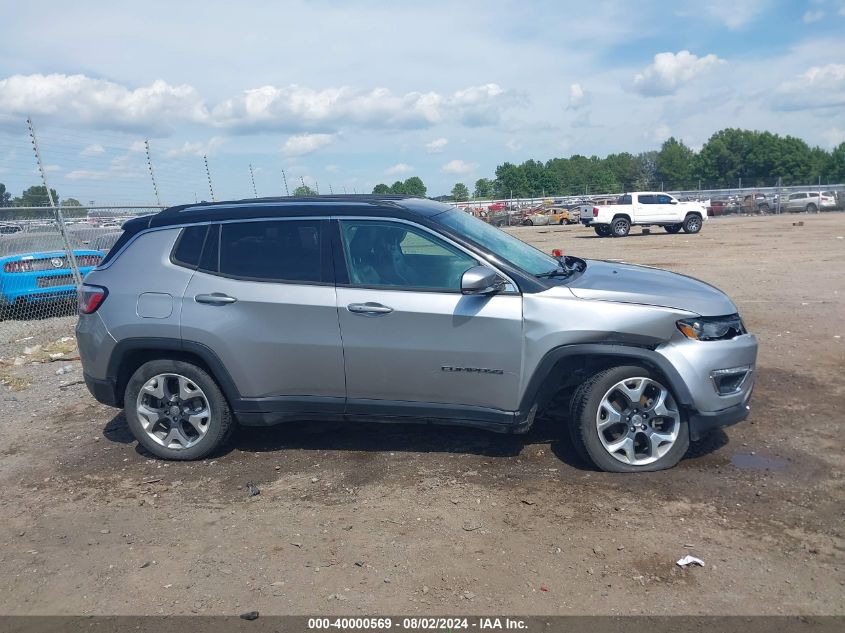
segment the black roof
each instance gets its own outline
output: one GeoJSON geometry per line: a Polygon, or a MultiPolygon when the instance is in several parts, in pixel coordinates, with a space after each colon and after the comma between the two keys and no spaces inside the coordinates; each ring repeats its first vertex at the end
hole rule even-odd
{"type": "Polygon", "coordinates": [[[134,233],[150,227],[159,227],[239,219],[310,216],[317,214],[383,216],[410,219],[414,216],[430,217],[448,210],[453,207],[432,200],[401,195],[358,194],[354,195],[329,195],[325,196],[256,198],[216,202],[204,202],[170,207],[154,215],[137,218],[127,221],[123,226],[125,231],[134,233]]]}

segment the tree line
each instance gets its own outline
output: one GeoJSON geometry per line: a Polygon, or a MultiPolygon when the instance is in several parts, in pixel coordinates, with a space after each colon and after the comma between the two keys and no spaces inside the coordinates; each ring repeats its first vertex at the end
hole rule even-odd
{"type": "MultiPolygon", "coordinates": [[[[728,128],[714,133],[698,152],[674,137],[664,142],[660,150],[633,154],[625,152],[612,154],[605,157],[574,155],[567,158],[553,158],[544,162],[532,159],[519,164],[505,162],[495,167],[495,178],[481,178],[476,181],[472,193],[465,183],[456,183],[449,194],[452,200],[537,197],[555,195],[586,195],[638,190],[659,189],[668,191],[751,187],[845,183],[845,142],[830,151],[810,146],[804,141],[795,137],[763,132],[728,128]]],[[[394,185],[378,184],[372,192],[377,194],[402,193],[421,195],[418,191],[405,191],[403,182],[398,181],[394,185]]],[[[418,181],[419,188],[425,193],[425,185],[417,177],[406,180],[418,181]]]]}

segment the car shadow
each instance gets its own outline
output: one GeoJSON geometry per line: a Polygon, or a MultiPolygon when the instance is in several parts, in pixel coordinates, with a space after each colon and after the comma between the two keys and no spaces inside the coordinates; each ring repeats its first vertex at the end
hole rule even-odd
{"type": "Polygon", "coordinates": [[[657,236],[664,237],[676,237],[679,235],[692,235],[684,233],[671,234],[664,231],[658,232],[654,231],[650,233],[630,233],[624,238],[612,238],[611,236],[603,237],[594,234],[592,235],[579,235],[573,236],[577,239],[621,239],[643,237],[653,237],[657,236]]]}
{"type": "MultiPolygon", "coordinates": [[[[565,428],[561,433],[562,421],[549,418],[539,418],[526,435],[502,434],[466,427],[431,424],[324,421],[292,422],[269,427],[239,427],[229,443],[211,454],[208,458],[219,458],[234,452],[273,452],[290,449],[358,452],[459,453],[502,458],[519,456],[526,447],[538,444],[549,444],[551,452],[567,465],[577,470],[598,472],[597,468],[581,456],[573,445],[565,428]]],[[[684,460],[702,458],[728,444],[728,436],[721,430],[715,430],[698,442],[691,443],[684,460]]],[[[111,442],[128,445],[136,442],[127,425],[124,413],[120,412],[107,423],[102,432],[104,438],[111,442]]],[[[155,457],[137,443],[134,451],[146,459],[155,457]]]]}

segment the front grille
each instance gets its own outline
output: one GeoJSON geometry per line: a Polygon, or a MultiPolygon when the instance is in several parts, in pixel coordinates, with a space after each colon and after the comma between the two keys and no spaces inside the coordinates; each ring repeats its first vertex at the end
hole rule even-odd
{"type": "Polygon", "coordinates": [[[46,276],[37,278],[36,283],[38,288],[47,288],[61,286],[74,285],[74,280],[72,275],[59,275],[55,276],[46,276]]]}

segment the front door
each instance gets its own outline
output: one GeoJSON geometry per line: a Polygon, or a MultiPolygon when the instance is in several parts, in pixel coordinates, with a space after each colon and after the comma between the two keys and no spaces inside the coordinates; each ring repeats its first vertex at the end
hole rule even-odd
{"type": "Polygon", "coordinates": [[[462,249],[419,226],[395,220],[340,219],[339,228],[348,283],[337,283],[338,313],[343,340],[349,413],[372,409],[381,404],[386,411],[438,410],[437,404],[467,407],[466,417],[474,417],[473,409],[517,410],[522,354],[522,299],[516,288],[491,296],[461,295],[460,284],[463,272],[479,263],[474,257],[462,249]]]}
{"type": "Polygon", "coordinates": [[[181,326],[182,340],[204,344],[216,353],[230,374],[243,398],[262,398],[267,408],[278,411],[335,408],[342,413],[345,397],[343,354],[338,322],[331,253],[324,237],[329,220],[295,219],[230,222],[212,227],[206,242],[200,267],[189,282],[184,299],[181,326]]]}

